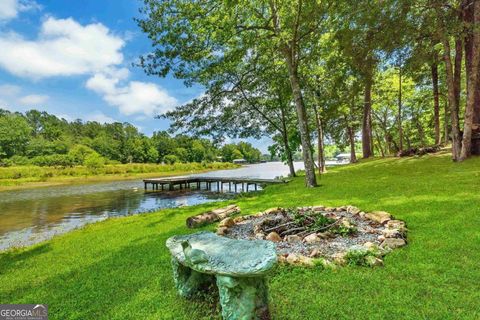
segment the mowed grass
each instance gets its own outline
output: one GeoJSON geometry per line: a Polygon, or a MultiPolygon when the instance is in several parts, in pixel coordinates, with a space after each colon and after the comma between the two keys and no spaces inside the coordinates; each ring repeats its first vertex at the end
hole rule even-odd
{"type": "MultiPolygon", "coordinates": [[[[321,204],[330,206],[355,205],[366,211],[385,210],[408,223],[408,246],[394,251],[385,258],[385,266],[380,268],[348,267],[332,270],[280,267],[269,277],[272,319],[480,319],[480,157],[461,163],[452,163],[447,154],[417,158],[373,160],[331,170],[321,178],[321,186],[314,189],[303,188],[303,178],[298,178],[287,185],[270,186],[262,194],[237,200],[244,214],[254,213],[273,206],[300,206],[321,204]]],[[[164,243],[171,235],[192,232],[185,227],[185,218],[211,208],[221,206],[225,202],[108,220],[26,249],[0,254],[0,303],[48,303],[50,319],[220,319],[217,297],[213,295],[191,301],[180,298],[175,291],[171,274],[170,258],[164,243]]]]}

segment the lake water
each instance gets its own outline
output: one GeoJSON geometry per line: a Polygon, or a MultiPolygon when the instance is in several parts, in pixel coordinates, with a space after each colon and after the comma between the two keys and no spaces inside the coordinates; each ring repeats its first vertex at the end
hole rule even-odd
{"type": "MultiPolygon", "coordinates": [[[[192,205],[225,199],[228,195],[224,193],[216,193],[201,191],[144,192],[142,179],[101,183],[77,184],[68,186],[59,186],[13,191],[0,192],[0,251],[8,248],[29,245],[50,238],[54,235],[64,233],[89,223],[106,219],[110,217],[122,216],[161,209],[192,205]]],[[[280,162],[271,162],[262,164],[248,165],[237,169],[214,171],[198,175],[205,176],[271,178],[288,175],[288,167],[280,162]]],[[[303,169],[303,163],[299,162],[294,164],[296,170],[303,169]]]]}

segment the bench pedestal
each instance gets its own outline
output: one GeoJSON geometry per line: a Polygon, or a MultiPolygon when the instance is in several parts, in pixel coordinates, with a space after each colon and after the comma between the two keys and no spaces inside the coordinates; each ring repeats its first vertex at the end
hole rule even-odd
{"type": "MultiPolygon", "coordinates": [[[[224,276],[216,275],[216,283],[219,293],[223,319],[233,320],[240,319],[269,319],[268,302],[268,291],[265,279],[264,277],[239,278],[228,276],[224,276]]],[[[215,281],[215,277],[211,275],[198,272],[188,267],[183,266],[176,258],[172,258],[172,265],[175,285],[180,295],[185,298],[190,298],[196,293],[207,288],[215,281]]]]}
{"type": "Polygon", "coordinates": [[[198,272],[188,267],[184,266],[174,257],[172,257],[173,274],[175,285],[179,293],[182,297],[189,298],[193,296],[196,293],[202,290],[208,288],[215,280],[214,276],[207,274],[198,272]]]}
{"type": "Polygon", "coordinates": [[[238,278],[217,275],[216,280],[219,291],[223,319],[227,319],[231,320],[235,319],[269,319],[268,302],[268,291],[265,279],[264,277],[238,278]]]}

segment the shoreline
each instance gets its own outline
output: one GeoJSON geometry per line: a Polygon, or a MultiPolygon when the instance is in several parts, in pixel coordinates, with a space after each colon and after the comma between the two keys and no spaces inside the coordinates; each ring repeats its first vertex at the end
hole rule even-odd
{"type": "Polygon", "coordinates": [[[46,181],[19,181],[19,184],[11,185],[1,185],[2,181],[8,179],[0,179],[0,193],[10,191],[24,190],[49,187],[57,186],[74,185],[105,182],[124,181],[147,178],[160,177],[167,177],[171,176],[195,174],[221,170],[228,170],[237,169],[241,167],[232,165],[232,167],[220,168],[207,168],[200,170],[185,170],[173,171],[155,172],[133,173],[109,174],[103,174],[84,176],[60,176],[48,178],[46,181]]]}

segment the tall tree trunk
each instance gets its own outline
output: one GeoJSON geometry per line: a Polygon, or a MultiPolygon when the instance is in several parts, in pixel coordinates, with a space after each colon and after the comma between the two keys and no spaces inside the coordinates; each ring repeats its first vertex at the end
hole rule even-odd
{"type": "MultiPolygon", "coordinates": [[[[474,69],[472,67],[474,52],[474,32],[476,30],[478,36],[478,30],[475,26],[478,28],[478,22],[475,22],[475,0],[463,0],[462,7],[464,12],[465,40],[465,50],[467,89],[467,101],[468,103],[468,98],[471,94],[471,83],[468,82],[474,69]]],[[[473,94],[474,98],[472,121],[471,154],[476,155],[480,155],[480,68],[478,69],[477,80],[478,82],[475,86],[473,94]]]]}
{"type": "Polygon", "coordinates": [[[441,143],[440,136],[440,115],[439,96],[438,73],[438,66],[436,54],[435,52],[434,62],[431,66],[432,84],[433,89],[434,111],[434,120],[435,140],[435,144],[438,145],[441,143]]]}
{"type": "Polygon", "coordinates": [[[293,158],[292,151],[290,148],[288,138],[288,133],[285,114],[285,111],[283,107],[280,108],[281,114],[282,132],[281,132],[283,140],[285,151],[285,152],[287,159],[287,163],[289,167],[290,175],[292,177],[296,177],[296,174],[293,162],[293,158]]]}
{"type": "Polygon", "coordinates": [[[323,143],[324,137],[321,116],[319,113],[317,106],[314,105],[315,118],[316,122],[317,132],[318,157],[318,164],[319,174],[325,173],[326,171],[325,159],[324,142],[323,143]]]}
{"type": "MultiPolygon", "coordinates": [[[[464,118],[464,132],[462,142],[462,147],[460,157],[460,161],[468,158],[471,154],[473,124],[475,100],[475,93],[479,84],[478,77],[479,72],[478,70],[480,63],[480,31],[477,29],[480,23],[480,0],[474,0],[470,2],[470,6],[473,6],[473,17],[471,25],[471,35],[468,35],[470,42],[467,47],[469,52],[466,49],[467,69],[467,100],[464,118]]],[[[467,13],[465,16],[470,17],[467,13]]]]}
{"type": "Polygon", "coordinates": [[[355,133],[353,127],[349,125],[347,125],[347,134],[349,139],[350,149],[350,163],[356,163],[357,161],[355,149],[355,133]]]}
{"type": "Polygon", "coordinates": [[[407,134],[406,139],[407,145],[407,149],[411,149],[411,142],[409,137],[407,134]]]}
{"type": "MultiPolygon", "coordinates": [[[[461,146],[461,140],[459,120],[459,90],[460,85],[459,76],[460,71],[454,73],[453,68],[451,61],[450,45],[448,43],[448,38],[444,44],[444,57],[446,65],[447,80],[448,92],[448,96],[450,108],[451,125],[452,145],[452,157],[454,161],[458,161],[460,156],[461,146]]],[[[455,61],[458,60],[456,56],[455,61]]]]}
{"type": "MultiPolygon", "coordinates": [[[[291,46],[286,43],[281,44],[279,48],[286,62],[293,96],[295,104],[301,141],[303,158],[305,169],[305,183],[307,187],[316,187],[317,183],[315,173],[315,166],[312,153],[310,132],[308,127],[307,114],[300,86],[300,81],[298,75],[298,63],[295,49],[297,44],[298,38],[295,37],[291,42],[291,46]]],[[[271,10],[273,27],[277,36],[280,37],[282,32],[278,15],[278,9],[274,1],[269,1],[269,5],[271,10]]],[[[301,13],[299,9],[298,14],[301,13]]]]}
{"type": "Polygon", "coordinates": [[[298,67],[291,54],[291,50],[285,49],[284,53],[288,68],[290,81],[298,119],[298,126],[300,134],[302,148],[302,152],[305,169],[305,182],[307,187],[316,187],[317,185],[315,173],[315,167],[313,159],[311,144],[311,138],[308,126],[307,115],[300,86],[300,83],[298,75],[298,67]]]}
{"type": "Polygon", "coordinates": [[[368,158],[372,156],[372,134],[371,111],[371,93],[373,78],[371,74],[367,75],[365,80],[364,97],[363,119],[362,126],[362,144],[363,158],[368,158]]]}
{"type": "Polygon", "coordinates": [[[445,101],[444,110],[444,144],[446,145],[449,143],[450,139],[449,120],[449,106],[448,101],[445,101]]]}
{"type": "Polygon", "coordinates": [[[348,117],[345,113],[344,117],[346,125],[348,138],[349,138],[350,150],[350,163],[355,163],[357,162],[355,146],[355,131],[353,126],[349,120],[349,116],[353,116],[354,112],[355,104],[355,95],[352,95],[352,100],[350,106],[350,114],[348,117]]]}
{"type": "Polygon", "coordinates": [[[414,115],[414,122],[418,132],[418,137],[420,141],[420,143],[422,147],[426,147],[425,139],[425,135],[423,127],[419,119],[419,117],[418,115],[414,115]]]}
{"type": "MultiPolygon", "coordinates": [[[[452,158],[455,162],[459,160],[461,148],[461,142],[459,126],[459,117],[458,113],[459,109],[459,105],[457,102],[457,91],[459,87],[456,82],[460,69],[457,68],[454,76],[454,66],[452,62],[450,43],[446,31],[442,9],[438,4],[436,9],[440,27],[439,34],[443,47],[443,56],[445,63],[445,65],[448,93],[448,98],[450,109],[450,113],[452,129],[452,158]]],[[[455,61],[457,65],[458,60],[456,56],[455,61]]],[[[456,45],[456,51],[459,49],[456,45]]],[[[457,40],[456,44],[458,44],[457,40]]]]}
{"type": "Polygon", "coordinates": [[[402,69],[400,65],[399,72],[399,82],[398,103],[398,122],[399,142],[399,152],[403,151],[403,137],[402,116],[402,69]]]}
{"type": "Polygon", "coordinates": [[[378,148],[380,152],[382,158],[386,157],[385,156],[385,152],[383,148],[382,149],[382,144],[380,136],[376,130],[374,130],[371,132],[375,134],[375,137],[377,141],[378,148]]]}
{"type": "Polygon", "coordinates": [[[455,41],[455,49],[454,72],[454,89],[457,108],[458,106],[459,108],[460,104],[461,84],[462,72],[463,48],[463,42],[461,38],[455,41]]]}

